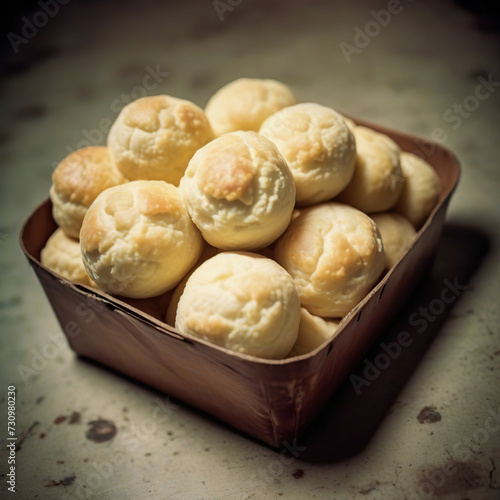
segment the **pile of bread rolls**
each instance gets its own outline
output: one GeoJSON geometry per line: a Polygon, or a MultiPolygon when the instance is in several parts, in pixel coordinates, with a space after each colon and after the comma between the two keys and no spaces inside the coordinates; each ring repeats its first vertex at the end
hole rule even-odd
{"type": "Polygon", "coordinates": [[[179,331],[239,353],[273,360],[309,353],[334,336],[343,317],[358,304],[408,248],[440,197],[439,179],[432,167],[419,157],[403,152],[390,137],[358,125],[329,107],[314,103],[297,103],[289,87],[277,81],[244,78],[228,84],[212,96],[204,110],[189,101],[165,95],[140,98],[123,108],[110,130],[106,146],[92,146],[78,150],[63,159],[53,173],[50,193],[54,219],[59,226],[41,253],[42,264],[70,280],[123,297],[146,299],[173,290],[165,321],[179,331]]]}

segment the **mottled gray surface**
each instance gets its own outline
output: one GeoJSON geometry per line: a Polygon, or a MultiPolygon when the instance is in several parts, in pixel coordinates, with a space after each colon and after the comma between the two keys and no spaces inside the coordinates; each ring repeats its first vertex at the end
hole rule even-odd
{"type": "MultiPolygon", "coordinates": [[[[0,438],[1,496],[6,498],[6,394],[9,383],[17,387],[17,431],[25,439],[16,456],[17,498],[180,499],[395,499],[410,498],[492,499],[500,497],[500,349],[498,299],[500,295],[498,250],[500,231],[498,145],[500,86],[480,90],[483,101],[471,99],[482,79],[500,82],[499,34],[491,20],[474,15],[448,2],[402,0],[386,27],[367,26],[375,36],[347,62],[340,44],[354,44],[355,28],[363,31],[375,12],[396,2],[271,2],[249,0],[180,2],[73,2],[64,5],[29,41],[5,52],[0,131],[1,185],[0,263],[1,273],[0,304],[2,373],[0,438]],[[409,332],[414,342],[358,396],[348,381],[291,455],[266,448],[177,401],[166,402],[162,394],[78,358],[69,350],[42,290],[18,246],[18,232],[25,217],[47,195],[53,166],[84,140],[103,142],[109,124],[130,93],[139,98],[148,67],[159,69],[157,87],[148,80],[148,94],[166,93],[192,100],[202,106],[220,86],[240,76],[271,77],[287,82],[300,100],[324,103],[346,113],[428,138],[440,127],[439,140],[457,154],[463,165],[462,181],[453,199],[433,269],[380,342],[391,342],[402,329],[409,332]],[[468,287],[456,301],[433,320],[423,320],[419,311],[441,295],[446,279],[468,287]],[[475,110],[461,117],[453,106],[464,102],[475,110]],[[107,441],[90,440],[100,428],[107,441]],[[229,7],[220,21],[217,11],[229,7]]],[[[376,345],[366,359],[373,362],[381,351],[376,345]]],[[[367,363],[361,363],[356,374],[362,376],[367,363]]]]}

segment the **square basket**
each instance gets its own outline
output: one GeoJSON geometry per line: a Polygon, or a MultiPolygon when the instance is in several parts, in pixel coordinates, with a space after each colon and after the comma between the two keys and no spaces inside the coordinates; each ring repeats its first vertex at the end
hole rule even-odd
{"type": "Polygon", "coordinates": [[[426,159],[438,173],[443,188],[440,199],[409,250],[362,301],[344,318],[335,337],[314,351],[303,356],[281,360],[264,360],[231,352],[177,331],[162,321],[170,297],[169,293],[153,299],[131,300],[114,297],[104,292],[73,283],[49,270],[40,263],[40,251],[57,226],[51,216],[51,201],[45,201],[27,219],[21,231],[20,243],[48,298],[71,347],[75,352],[112,368],[217,417],[228,424],[274,447],[279,447],[300,435],[360,361],[383,330],[392,321],[392,315],[409,296],[432,261],[444,223],[448,204],[459,179],[460,169],[457,159],[450,151],[435,143],[356,120],[360,124],[387,134],[397,142],[403,151],[415,152],[425,143],[426,159]]]}

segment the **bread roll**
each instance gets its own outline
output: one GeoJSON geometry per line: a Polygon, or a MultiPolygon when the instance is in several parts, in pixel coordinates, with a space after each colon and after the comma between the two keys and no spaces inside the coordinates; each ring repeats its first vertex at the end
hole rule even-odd
{"type": "Polygon", "coordinates": [[[99,195],[89,209],[84,219],[80,235],[80,240],[84,264],[87,271],[100,288],[110,293],[132,298],[145,298],[159,295],[174,287],[196,262],[202,252],[203,242],[201,235],[189,218],[183,199],[175,186],[161,181],[133,181],[127,184],[108,189],[99,195]]]}
{"type": "Polygon", "coordinates": [[[238,131],[221,136],[197,151],[190,162],[180,185],[190,216],[208,243],[218,248],[226,250],[255,250],[267,246],[281,235],[289,223],[295,202],[295,187],[292,175],[285,161],[272,142],[256,133],[238,131]]]}
{"type": "Polygon", "coordinates": [[[177,186],[193,154],[213,138],[213,133],[203,110],[191,102],[166,95],[139,98],[123,108],[111,128],[108,137],[108,146],[119,170],[130,180],[163,180],[177,186]]]}
{"type": "Polygon", "coordinates": [[[418,229],[422,226],[439,200],[441,188],[439,177],[435,170],[426,161],[411,153],[401,152],[401,166],[403,174],[405,178],[405,184],[394,210],[404,216],[418,229]]]}
{"type": "Polygon", "coordinates": [[[300,314],[300,304],[298,292],[290,275],[274,261],[256,254],[241,252],[222,252],[206,261],[194,271],[187,282],[178,304],[176,320],[176,328],[181,332],[189,334],[238,353],[269,359],[280,359],[285,357],[292,348],[297,338],[300,314]]]}
{"type": "Polygon", "coordinates": [[[384,254],[382,240],[373,219],[353,207],[333,202],[328,202],[304,209],[292,222],[275,246],[275,258],[291,275],[294,279],[301,298],[301,303],[310,313],[323,317],[343,317],[360,302],[375,284],[384,268],[384,254]]]}
{"type": "Polygon", "coordinates": [[[207,244],[205,246],[201,255],[195,264],[177,285],[171,297],[167,310],[165,318],[166,323],[172,326],[175,326],[175,319],[179,300],[183,292],[188,279],[195,270],[204,262],[221,251],[207,244]]]}
{"type": "Polygon", "coordinates": [[[50,197],[52,204],[52,212],[54,219],[60,228],[69,236],[78,239],[82,222],[88,208],[98,195],[106,189],[123,183],[127,181],[116,167],[107,148],[102,146],[91,146],[75,151],[63,159],[55,169],[52,175],[52,185],[50,189],[50,197]]]}
{"type": "Polygon", "coordinates": [[[382,238],[385,256],[385,267],[387,270],[393,267],[400,258],[409,248],[413,242],[416,236],[416,232],[411,222],[399,214],[395,213],[377,213],[370,216],[375,222],[382,238]]]}
{"type": "Polygon", "coordinates": [[[262,125],[259,133],[274,142],[286,160],[292,172],[296,187],[296,202],[301,205],[310,205],[331,199],[343,190],[352,178],[356,157],[356,147],[354,137],[342,116],[331,108],[314,103],[300,103],[286,108],[270,116],[262,125]]]}
{"type": "Polygon", "coordinates": [[[89,276],[84,267],[79,242],[69,236],[59,227],[50,237],[41,252],[41,262],[44,266],[67,279],[73,282],[88,286],[98,288],[89,276]]]}
{"type": "Polygon", "coordinates": [[[387,136],[365,127],[359,126],[354,129],[357,150],[356,163],[352,180],[336,199],[337,201],[348,204],[366,213],[389,211],[395,205],[403,189],[404,179],[400,164],[400,150],[397,144],[387,136]]]}
{"type": "Polygon", "coordinates": [[[216,136],[239,130],[258,132],[261,125],[267,117],[279,110],[295,103],[295,99],[290,89],[285,85],[275,80],[248,78],[241,78],[224,86],[211,97],[205,109],[208,118],[216,136]]]}
{"type": "Polygon", "coordinates": [[[312,314],[306,309],[302,307],[300,311],[300,320],[298,336],[297,340],[287,358],[306,354],[314,350],[328,340],[336,336],[341,319],[339,318],[322,318],[312,314]]]}

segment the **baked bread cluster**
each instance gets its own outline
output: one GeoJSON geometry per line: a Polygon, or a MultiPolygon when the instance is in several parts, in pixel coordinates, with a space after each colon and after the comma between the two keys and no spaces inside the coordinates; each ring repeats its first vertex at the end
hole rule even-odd
{"type": "Polygon", "coordinates": [[[106,146],[92,146],[75,152],[63,159],[54,172],[50,196],[57,229],[41,252],[42,264],[67,279],[120,297],[148,301],[171,290],[169,304],[162,319],[181,333],[241,354],[268,359],[280,359],[307,354],[334,338],[341,322],[409,248],[439,199],[441,189],[436,171],[422,159],[404,151],[388,136],[357,124],[330,107],[311,102],[298,104],[290,88],[274,80],[242,78],[226,85],[213,95],[204,110],[192,102],[167,95],[140,98],[123,108],[110,130],[106,146]]]}

